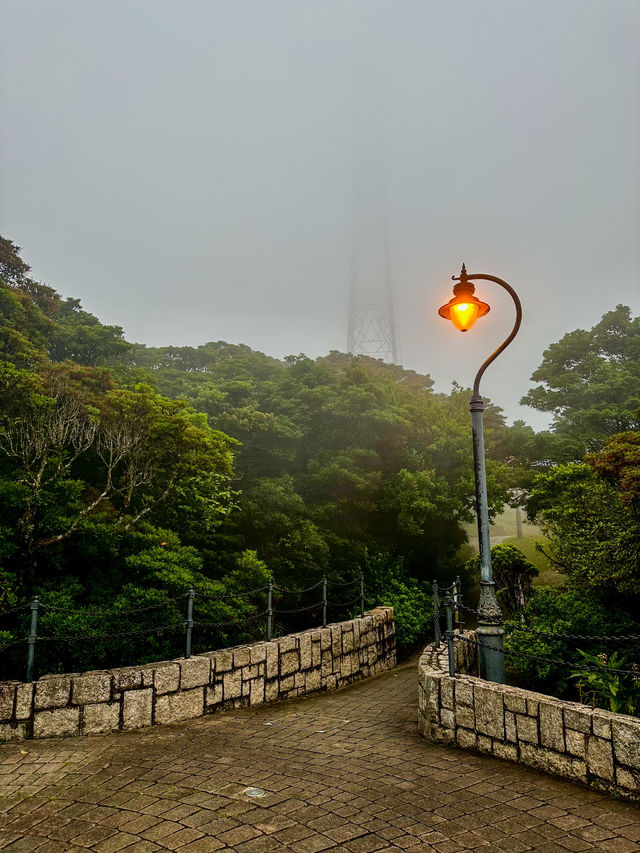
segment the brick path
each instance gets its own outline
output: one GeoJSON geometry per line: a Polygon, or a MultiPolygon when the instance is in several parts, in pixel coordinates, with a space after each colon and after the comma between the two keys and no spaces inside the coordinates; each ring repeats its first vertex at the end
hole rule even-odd
{"type": "Polygon", "coordinates": [[[568,851],[640,851],[640,809],[602,794],[518,766],[428,743],[416,732],[416,659],[392,671],[336,692],[250,710],[222,713],[177,725],[106,735],[0,745],[0,848],[4,851],[128,851],[178,850],[184,853],[232,850],[244,853],[269,853],[273,851],[363,853],[378,851],[482,851],[561,853],[568,851]],[[249,786],[265,789],[266,796],[252,799],[244,791],[249,786]]]}

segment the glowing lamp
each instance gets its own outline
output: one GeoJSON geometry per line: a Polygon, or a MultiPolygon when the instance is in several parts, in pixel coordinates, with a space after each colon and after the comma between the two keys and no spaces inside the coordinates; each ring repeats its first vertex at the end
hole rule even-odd
{"type": "Polygon", "coordinates": [[[464,332],[470,329],[479,317],[483,316],[489,312],[490,308],[488,304],[481,301],[474,295],[475,287],[467,278],[466,268],[463,263],[461,274],[453,288],[454,294],[453,298],[439,309],[438,313],[442,317],[450,320],[458,330],[464,332]]]}

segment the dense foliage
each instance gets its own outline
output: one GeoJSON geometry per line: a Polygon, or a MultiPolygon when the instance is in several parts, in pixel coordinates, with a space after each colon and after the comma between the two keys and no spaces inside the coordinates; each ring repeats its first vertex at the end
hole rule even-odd
{"type": "MultiPolygon", "coordinates": [[[[109,665],[177,653],[182,642],[186,590],[195,587],[199,648],[261,635],[264,597],[232,598],[273,578],[284,587],[305,587],[325,574],[336,584],[366,572],[367,601],[396,605],[400,646],[407,649],[426,635],[429,609],[425,579],[451,576],[461,569],[460,547],[466,539],[461,523],[471,518],[473,489],[467,393],[456,386],[450,395],[434,395],[429,377],[369,359],[356,359],[336,352],[315,361],[301,355],[280,361],[241,345],[213,342],[197,347],[148,348],[127,342],[120,327],[103,325],[74,299],[64,299],[52,288],[34,281],[15,244],[0,238],[0,610],[42,597],[39,635],[55,638],[38,644],[39,671],[109,665]],[[55,637],[90,636],[91,642],[66,644],[55,637]],[[206,628],[227,620],[239,625],[206,628]]],[[[512,470],[501,462],[509,434],[499,410],[489,407],[486,422],[492,511],[502,507],[512,470]]],[[[1,644],[27,635],[27,612],[2,625],[1,644]]],[[[290,615],[276,630],[296,629],[319,617],[317,611],[290,615]]],[[[6,672],[21,673],[24,646],[8,647],[6,672]]],[[[308,601],[282,600],[281,609],[297,610],[308,601]]],[[[346,606],[333,619],[352,612],[346,606]]]]}

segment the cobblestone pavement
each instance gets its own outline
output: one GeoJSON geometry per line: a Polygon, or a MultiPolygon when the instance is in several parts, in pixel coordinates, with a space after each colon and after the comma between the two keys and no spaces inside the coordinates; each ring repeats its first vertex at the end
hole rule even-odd
{"type": "Polygon", "coordinates": [[[88,849],[102,853],[167,850],[195,853],[222,850],[261,853],[273,851],[363,853],[378,851],[482,851],[561,853],[568,851],[640,851],[640,809],[621,801],[510,763],[430,744],[418,736],[416,728],[416,659],[394,670],[336,692],[254,709],[216,714],[183,724],[105,735],[0,745],[0,846],[1,850],[79,853],[88,849]],[[251,798],[248,787],[264,789],[264,796],[251,798]]]}

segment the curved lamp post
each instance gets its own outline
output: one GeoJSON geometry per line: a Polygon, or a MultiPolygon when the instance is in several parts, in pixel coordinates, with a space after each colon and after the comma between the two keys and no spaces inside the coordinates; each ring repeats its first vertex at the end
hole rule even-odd
{"type": "Polygon", "coordinates": [[[479,392],[480,381],[486,369],[514,339],[520,327],[522,316],[522,307],[518,296],[513,288],[504,280],[488,274],[468,274],[463,263],[460,277],[451,277],[455,282],[453,299],[439,309],[439,315],[452,321],[455,327],[464,332],[471,328],[477,319],[489,312],[490,306],[475,296],[472,280],[484,280],[496,283],[506,290],[513,299],[516,310],[516,318],[512,331],[502,344],[484,361],[477,373],[470,402],[472,423],[476,501],[481,569],[478,636],[480,643],[479,654],[480,676],[488,680],[500,683],[505,683],[503,643],[502,615],[496,595],[492,571],[483,427],[483,413],[485,405],[479,392]]]}

